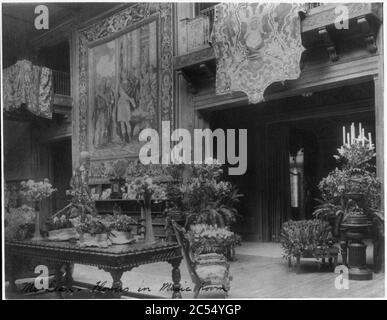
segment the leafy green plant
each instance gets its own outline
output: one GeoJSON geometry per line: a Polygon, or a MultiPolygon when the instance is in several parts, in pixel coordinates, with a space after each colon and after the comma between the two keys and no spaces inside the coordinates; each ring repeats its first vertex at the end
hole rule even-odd
{"type": "MultiPolygon", "coordinates": [[[[350,143],[341,146],[338,150],[338,154],[334,156],[340,165],[340,168],[336,168],[325,177],[319,184],[322,199],[313,213],[315,217],[326,220],[339,219],[344,222],[349,215],[365,214],[369,215],[377,212],[380,206],[381,194],[381,184],[374,171],[374,167],[371,162],[375,156],[375,146],[366,138],[356,139],[350,143]],[[352,200],[357,195],[361,202],[352,200]],[[365,212],[364,208],[369,208],[365,212]]],[[[335,229],[335,234],[339,232],[335,229]]]]}
{"type": "Polygon", "coordinates": [[[305,220],[297,221],[289,220],[282,225],[281,234],[281,244],[284,251],[284,257],[287,258],[294,256],[300,256],[305,252],[313,254],[316,249],[325,250],[329,249],[334,243],[331,232],[332,230],[330,225],[328,222],[317,219],[313,219],[311,220],[305,220]]]}
{"type": "Polygon", "coordinates": [[[230,231],[226,228],[222,228],[206,224],[198,224],[192,225],[188,233],[188,237],[190,244],[193,253],[198,254],[218,252],[223,253],[228,246],[234,246],[240,243],[240,238],[235,233],[230,231]]]}
{"type": "Polygon", "coordinates": [[[4,218],[4,236],[6,240],[23,240],[32,235],[34,230],[35,214],[35,210],[28,206],[24,205],[17,208],[11,208],[5,211],[4,218]]]}
{"type": "Polygon", "coordinates": [[[222,180],[223,169],[215,160],[213,164],[193,165],[193,176],[186,182],[181,185],[180,189],[183,196],[182,201],[182,211],[186,212],[186,225],[204,223],[221,227],[231,224],[236,221],[238,212],[235,207],[242,195],[238,193],[238,189],[233,186],[230,182],[222,180]]]}

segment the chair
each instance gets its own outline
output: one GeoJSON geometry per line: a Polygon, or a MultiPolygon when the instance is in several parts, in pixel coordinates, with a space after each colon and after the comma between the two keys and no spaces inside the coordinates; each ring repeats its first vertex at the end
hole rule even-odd
{"type": "Polygon", "coordinates": [[[197,298],[200,290],[206,287],[221,287],[224,291],[226,297],[230,288],[230,281],[233,279],[229,273],[229,264],[224,255],[214,253],[202,254],[197,255],[192,252],[189,241],[186,235],[185,229],[180,227],[175,221],[172,221],[172,225],[178,242],[183,250],[183,255],[186,262],[189,273],[193,283],[194,283],[194,298],[197,298]]]}

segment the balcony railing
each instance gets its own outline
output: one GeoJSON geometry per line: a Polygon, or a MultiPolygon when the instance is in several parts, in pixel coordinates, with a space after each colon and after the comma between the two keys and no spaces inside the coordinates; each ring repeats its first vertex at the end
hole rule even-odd
{"type": "Polygon", "coordinates": [[[70,74],[66,72],[56,70],[52,70],[53,74],[53,82],[54,94],[59,95],[67,96],[71,96],[71,95],[70,74]]]}

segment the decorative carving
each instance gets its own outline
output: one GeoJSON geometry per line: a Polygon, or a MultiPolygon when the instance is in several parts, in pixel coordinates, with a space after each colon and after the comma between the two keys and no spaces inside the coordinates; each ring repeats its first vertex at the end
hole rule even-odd
{"type": "Polygon", "coordinates": [[[327,28],[324,27],[319,29],[318,33],[328,53],[330,60],[333,62],[337,61],[339,57],[337,55],[335,46],[327,29],[327,28]]]}
{"type": "Polygon", "coordinates": [[[78,32],[79,86],[78,108],[79,114],[78,142],[79,151],[88,150],[89,143],[88,138],[88,118],[89,96],[89,46],[96,41],[103,40],[110,36],[141,23],[150,18],[156,17],[158,21],[160,29],[159,50],[159,57],[160,78],[159,109],[161,112],[161,120],[169,120],[173,122],[173,75],[172,60],[173,56],[172,35],[172,3],[136,3],[107,18],[101,20],[83,29],[78,32]]]}
{"type": "Polygon", "coordinates": [[[362,34],[363,34],[367,48],[367,49],[370,53],[374,53],[377,51],[377,47],[376,43],[375,34],[367,18],[365,17],[361,17],[357,19],[357,24],[360,26],[362,34]]]}

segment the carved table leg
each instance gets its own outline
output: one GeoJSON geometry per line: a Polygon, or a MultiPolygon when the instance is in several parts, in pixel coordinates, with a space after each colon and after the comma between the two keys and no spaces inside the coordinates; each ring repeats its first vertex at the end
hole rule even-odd
{"type": "Polygon", "coordinates": [[[347,266],[347,251],[348,245],[347,241],[343,240],[345,241],[340,241],[341,252],[342,260],[342,264],[346,266],[347,266]]]}
{"type": "Polygon", "coordinates": [[[181,276],[179,268],[180,264],[182,259],[180,257],[179,259],[175,259],[168,262],[172,265],[172,272],[173,290],[172,299],[180,299],[182,298],[181,291],[181,283],[180,285],[181,276]]]}
{"type": "Polygon", "coordinates": [[[10,274],[9,288],[11,293],[16,293],[17,289],[15,281],[16,281],[16,272],[17,268],[16,263],[16,256],[12,255],[10,255],[10,263],[11,267],[10,274]]]}
{"type": "Polygon", "coordinates": [[[73,281],[74,283],[73,276],[74,264],[72,263],[66,263],[64,269],[65,269],[64,284],[67,290],[69,290],[69,292],[74,292],[72,291],[73,281]]]}
{"type": "Polygon", "coordinates": [[[109,271],[111,275],[113,280],[111,290],[112,294],[112,298],[120,298],[122,291],[122,283],[121,278],[123,274],[123,270],[111,270],[109,271]]]}
{"type": "Polygon", "coordinates": [[[64,268],[63,270],[64,265],[61,263],[59,263],[55,265],[54,282],[54,291],[57,297],[58,298],[62,299],[63,297],[62,293],[63,289],[64,281],[63,277],[64,273],[64,268]]]}

